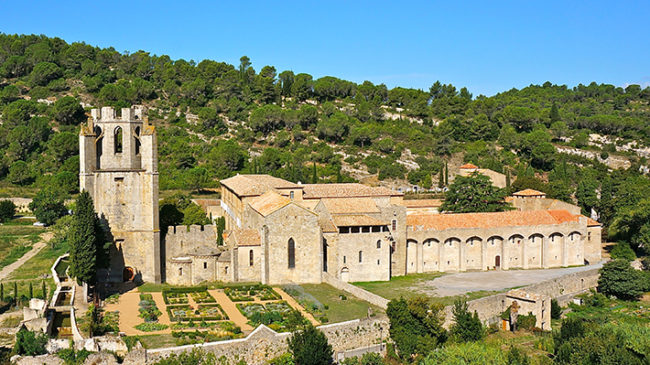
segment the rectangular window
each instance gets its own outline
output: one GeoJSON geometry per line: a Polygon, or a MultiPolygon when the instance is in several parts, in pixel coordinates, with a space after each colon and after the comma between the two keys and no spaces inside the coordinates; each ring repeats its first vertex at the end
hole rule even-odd
{"type": "Polygon", "coordinates": [[[396,220],[392,220],[392,231],[396,231],[397,226],[397,222],[396,220]]]}
{"type": "Polygon", "coordinates": [[[346,261],[346,256],[343,256],[343,262],[345,265],[346,261]]]}
{"type": "Polygon", "coordinates": [[[362,263],[362,251],[359,251],[359,263],[362,263]]]}
{"type": "Polygon", "coordinates": [[[203,268],[206,269],[207,269],[207,262],[204,262],[203,264],[203,268]]]}

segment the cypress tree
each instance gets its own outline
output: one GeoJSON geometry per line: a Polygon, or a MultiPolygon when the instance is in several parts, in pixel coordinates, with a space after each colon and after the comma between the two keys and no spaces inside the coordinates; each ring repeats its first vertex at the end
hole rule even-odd
{"type": "Polygon", "coordinates": [[[29,286],[29,297],[30,299],[34,297],[33,294],[33,285],[30,281],[29,286]]]}
{"type": "Polygon", "coordinates": [[[47,300],[47,288],[45,282],[46,281],[42,281],[42,291],[43,299],[46,300],[47,300]]]}
{"type": "Polygon", "coordinates": [[[506,187],[510,192],[511,182],[511,178],[510,173],[508,169],[506,169],[506,187]]]}
{"type": "Polygon", "coordinates": [[[18,299],[18,291],[17,282],[14,282],[13,295],[14,293],[13,300],[14,298],[14,303],[17,303],[18,299]]]}
{"type": "Polygon", "coordinates": [[[444,183],[446,187],[449,183],[449,179],[448,166],[447,162],[445,162],[444,169],[444,183]]]}
{"type": "Polygon", "coordinates": [[[69,233],[70,251],[70,275],[75,278],[80,285],[83,281],[89,284],[94,284],[96,277],[97,241],[96,232],[97,218],[94,209],[92,199],[87,191],[83,191],[76,200],[76,209],[74,213],[69,233]]]}
{"type": "Polygon", "coordinates": [[[312,170],[313,168],[312,175],[312,183],[314,184],[318,183],[317,167],[316,166],[314,161],[312,164],[312,170]]]}
{"type": "Polygon", "coordinates": [[[0,283],[0,301],[1,303],[4,299],[4,284],[2,283],[0,283]]]}

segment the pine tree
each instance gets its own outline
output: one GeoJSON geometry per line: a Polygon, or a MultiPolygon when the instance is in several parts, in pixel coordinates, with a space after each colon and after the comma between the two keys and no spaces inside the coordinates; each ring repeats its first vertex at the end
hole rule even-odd
{"type": "Polygon", "coordinates": [[[29,286],[29,297],[30,299],[34,297],[33,294],[33,285],[30,281],[29,286]]]}
{"type": "Polygon", "coordinates": [[[558,121],[562,120],[561,119],[558,108],[556,104],[557,103],[553,103],[549,114],[550,122],[552,123],[558,121]]]}
{"type": "Polygon", "coordinates": [[[94,209],[92,199],[87,191],[83,191],[78,197],[76,203],[76,209],[74,213],[69,233],[70,251],[70,275],[75,278],[80,285],[83,281],[89,284],[94,284],[96,278],[97,240],[96,234],[97,218],[94,209]]]}

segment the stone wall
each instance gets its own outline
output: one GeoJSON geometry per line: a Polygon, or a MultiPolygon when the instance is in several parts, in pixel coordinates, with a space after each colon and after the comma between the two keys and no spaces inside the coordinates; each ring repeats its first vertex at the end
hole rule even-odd
{"type": "Polygon", "coordinates": [[[323,273],[323,281],[328,284],[336,288],[347,292],[355,296],[360,299],[364,300],[385,310],[387,307],[389,301],[387,299],[356,286],[340,280],[333,276],[327,273],[323,273]]]}
{"type": "MultiPolygon", "coordinates": [[[[230,362],[244,361],[249,364],[266,364],[268,360],[285,353],[288,349],[287,340],[291,335],[290,333],[278,333],[261,324],[260,326],[245,338],[211,343],[147,350],[147,363],[153,363],[173,353],[180,353],[197,349],[213,353],[218,357],[225,356],[230,362]]],[[[356,320],[317,327],[326,335],[335,353],[335,359],[337,353],[368,346],[380,343],[382,339],[388,337],[389,324],[386,319],[373,319],[371,320],[356,320]]]]}

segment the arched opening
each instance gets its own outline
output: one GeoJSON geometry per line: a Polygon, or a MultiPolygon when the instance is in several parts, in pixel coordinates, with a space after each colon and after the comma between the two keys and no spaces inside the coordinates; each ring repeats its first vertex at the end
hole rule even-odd
{"type": "Polygon", "coordinates": [[[340,275],[340,280],[344,282],[348,282],[349,280],[349,270],[347,267],[343,267],[341,270],[340,275]]]}
{"type": "Polygon", "coordinates": [[[132,267],[125,267],[123,270],[123,281],[126,282],[130,282],[134,280],[136,272],[135,271],[132,267]]]}
{"type": "Polygon", "coordinates": [[[135,153],[136,155],[140,155],[140,148],[141,144],[140,139],[140,127],[136,127],[134,131],[134,135],[135,153]]]}
{"type": "Polygon", "coordinates": [[[116,127],[114,131],[114,152],[115,154],[124,152],[123,151],[123,132],[121,127],[116,127]]]}
{"type": "Polygon", "coordinates": [[[101,168],[101,158],[103,151],[103,136],[101,128],[99,126],[95,126],[94,130],[96,137],[95,143],[96,153],[96,168],[99,169],[101,168]]]}
{"type": "Polygon", "coordinates": [[[293,269],[291,268],[295,268],[295,243],[293,239],[294,238],[290,238],[288,242],[288,268],[293,269]]]}

